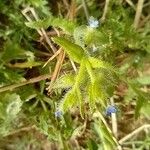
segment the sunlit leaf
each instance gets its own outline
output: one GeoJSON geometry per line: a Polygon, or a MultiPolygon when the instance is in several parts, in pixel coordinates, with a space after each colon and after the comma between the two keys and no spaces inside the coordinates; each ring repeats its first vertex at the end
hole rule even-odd
{"type": "Polygon", "coordinates": [[[85,53],[84,49],[83,49],[78,45],[75,44],[64,38],[60,37],[57,37],[53,38],[54,42],[63,47],[66,52],[67,52],[71,59],[72,58],[75,62],[80,63],[83,57],[86,57],[86,53],[85,53]]]}

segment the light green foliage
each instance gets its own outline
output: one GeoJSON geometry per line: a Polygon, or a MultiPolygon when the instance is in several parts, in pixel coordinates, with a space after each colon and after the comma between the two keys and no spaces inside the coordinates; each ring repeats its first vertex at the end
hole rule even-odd
{"type": "Polygon", "coordinates": [[[85,37],[84,39],[86,31],[87,30],[86,26],[82,25],[82,26],[77,27],[74,29],[73,36],[76,44],[77,44],[83,48],[86,46],[84,45],[85,43],[85,37]]]}
{"type": "Polygon", "coordinates": [[[104,150],[111,150],[115,148],[116,146],[116,142],[113,138],[112,132],[111,134],[110,132],[102,122],[98,121],[96,121],[94,125],[94,128],[97,133],[99,138],[100,138],[101,141],[102,139],[102,145],[104,150]]]}
{"type": "Polygon", "coordinates": [[[38,21],[28,22],[26,24],[27,26],[34,29],[47,28],[50,26],[57,27],[61,28],[64,32],[71,34],[73,31],[76,25],[74,22],[66,20],[67,19],[60,18],[56,18],[52,16],[50,16],[46,19],[38,21]]]}
{"type": "Polygon", "coordinates": [[[59,78],[54,84],[53,88],[58,88],[62,89],[65,88],[69,88],[73,86],[75,78],[75,75],[71,74],[66,74],[68,75],[65,75],[59,78]]]}
{"type": "Polygon", "coordinates": [[[10,133],[10,132],[13,128],[13,126],[16,122],[18,118],[17,118],[19,113],[21,110],[22,105],[23,103],[20,98],[20,96],[14,93],[15,94],[8,94],[2,95],[0,96],[1,100],[0,107],[1,111],[0,112],[0,126],[1,126],[0,130],[0,134],[1,136],[5,136],[10,133]]]}
{"type": "Polygon", "coordinates": [[[79,46],[73,43],[68,40],[61,37],[56,37],[58,38],[53,38],[54,42],[55,42],[63,47],[65,51],[69,54],[70,58],[72,58],[75,62],[80,63],[81,63],[81,62],[84,56],[85,57],[86,57],[86,53],[85,53],[84,49],[83,49],[79,46]]]}
{"type": "Polygon", "coordinates": [[[1,78],[0,82],[0,86],[8,85],[8,84],[12,83],[16,83],[25,81],[24,77],[20,74],[19,75],[19,71],[17,72],[13,70],[5,68],[6,67],[2,67],[1,69],[0,67],[0,78],[1,78]]]}
{"type": "Polygon", "coordinates": [[[1,61],[2,61],[7,64],[8,63],[12,60],[22,60],[25,61],[17,66],[20,68],[28,68],[41,65],[41,63],[40,62],[36,62],[35,59],[33,52],[25,50],[20,47],[20,45],[19,45],[15,43],[15,45],[12,41],[8,41],[8,43],[5,43],[5,46],[4,51],[1,55],[1,61]]]}
{"type": "Polygon", "coordinates": [[[65,96],[62,103],[61,103],[59,107],[60,107],[61,110],[66,111],[74,105],[78,103],[75,102],[77,102],[79,97],[78,97],[76,89],[74,90],[70,90],[65,96]]]}
{"type": "Polygon", "coordinates": [[[3,95],[3,99],[1,96],[1,100],[5,102],[3,109],[3,111],[4,109],[3,114],[1,114],[1,117],[4,119],[10,117],[11,119],[15,118],[17,114],[18,114],[21,109],[22,103],[19,95],[18,95],[14,93],[15,94],[7,94],[3,95]],[[3,115],[6,115],[5,118],[3,115]]]}
{"type": "Polygon", "coordinates": [[[96,105],[96,102],[100,102],[100,104],[104,107],[106,106],[105,101],[107,97],[105,93],[106,93],[105,89],[101,83],[104,82],[101,80],[101,76],[98,76],[98,73],[93,69],[101,69],[101,68],[105,69],[109,72],[110,72],[109,68],[112,68],[108,64],[101,60],[97,59],[93,57],[88,56],[88,53],[84,52],[87,51],[83,49],[79,46],[75,44],[74,44],[68,40],[63,38],[58,37],[53,39],[56,43],[63,47],[64,49],[73,60],[80,64],[80,67],[78,73],[75,78],[74,84],[72,85],[72,89],[67,93],[62,102],[62,105],[63,111],[67,111],[70,107],[74,105],[75,103],[79,105],[81,115],[83,116],[82,112],[82,108],[84,103],[84,96],[83,98],[84,93],[82,92],[81,91],[82,88],[87,87],[87,91],[89,98],[89,107],[93,109],[90,109],[93,111],[96,105]],[[89,81],[87,81],[87,84],[83,86],[82,83],[82,82],[86,76],[89,76],[89,81]]]}

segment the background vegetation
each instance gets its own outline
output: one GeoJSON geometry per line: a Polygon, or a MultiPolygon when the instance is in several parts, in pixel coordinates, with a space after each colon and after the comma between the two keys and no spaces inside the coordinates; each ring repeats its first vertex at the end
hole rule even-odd
{"type": "Polygon", "coordinates": [[[150,80],[150,14],[150,2],[147,0],[107,0],[105,1],[91,0],[12,0],[0,0],[0,149],[5,150],[45,150],[49,149],[80,150],[86,149],[93,150],[116,150],[150,150],[150,144],[149,131],[150,125],[150,104],[149,100],[150,96],[149,90],[150,80]]]}

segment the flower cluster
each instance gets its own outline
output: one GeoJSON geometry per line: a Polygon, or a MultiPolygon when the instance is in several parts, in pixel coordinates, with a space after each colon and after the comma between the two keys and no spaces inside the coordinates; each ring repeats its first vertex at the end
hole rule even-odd
{"type": "Polygon", "coordinates": [[[55,117],[58,118],[60,118],[62,115],[63,114],[62,111],[58,110],[55,112],[55,117]]]}
{"type": "Polygon", "coordinates": [[[106,110],[106,114],[107,116],[111,116],[112,113],[116,113],[117,112],[117,108],[115,106],[111,105],[107,107],[106,110]]]}
{"type": "Polygon", "coordinates": [[[89,26],[89,27],[93,28],[97,28],[99,25],[99,21],[94,18],[95,17],[90,17],[88,22],[89,26]]]}

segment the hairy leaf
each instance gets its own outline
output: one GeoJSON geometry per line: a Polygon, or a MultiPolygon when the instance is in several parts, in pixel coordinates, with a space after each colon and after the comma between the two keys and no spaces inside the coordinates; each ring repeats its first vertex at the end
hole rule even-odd
{"type": "Polygon", "coordinates": [[[71,74],[66,74],[68,75],[65,75],[56,80],[56,82],[55,82],[53,87],[54,89],[57,88],[68,88],[72,87],[75,81],[75,75],[71,74]]]}
{"type": "Polygon", "coordinates": [[[77,100],[77,96],[75,90],[70,90],[65,96],[61,103],[60,104],[60,109],[61,109],[65,112],[69,110],[67,109],[69,109],[74,105],[76,104],[77,100]]]}
{"type": "Polygon", "coordinates": [[[43,20],[36,21],[30,22],[26,22],[26,25],[31,28],[37,29],[44,28],[48,28],[49,26],[58,27],[62,29],[64,31],[68,33],[72,33],[73,32],[76,25],[74,22],[67,20],[63,18],[58,18],[51,16],[50,17],[43,20]]]}
{"type": "Polygon", "coordinates": [[[73,59],[75,62],[80,63],[83,57],[86,57],[86,53],[85,53],[84,49],[83,49],[78,45],[75,44],[64,38],[60,37],[57,37],[53,38],[54,42],[63,47],[66,52],[67,52],[71,59],[73,59]]]}

